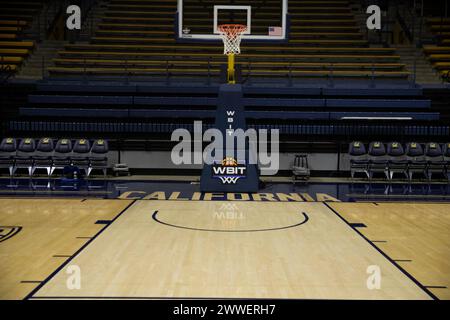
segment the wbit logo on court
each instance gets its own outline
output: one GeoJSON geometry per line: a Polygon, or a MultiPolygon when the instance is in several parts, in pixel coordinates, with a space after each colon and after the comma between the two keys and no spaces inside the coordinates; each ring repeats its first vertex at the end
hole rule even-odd
{"type": "Polygon", "coordinates": [[[245,164],[239,164],[235,159],[230,157],[226,157],[221,161],[217,163],[214,163],[212,168],[213,172],[213,177],[221,180],[223,184],[235,184],[241,178],[246,178],[246,168],[245,164]]]}

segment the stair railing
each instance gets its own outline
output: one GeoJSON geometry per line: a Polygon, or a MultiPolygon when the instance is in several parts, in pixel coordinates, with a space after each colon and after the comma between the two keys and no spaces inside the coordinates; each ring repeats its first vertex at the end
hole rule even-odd
{"type": "Polygon", "coordinates": [[[397,0],[396,4],[397,14],[397,18],[403,31],[410,42],[413,45],[414,49],[413,71],[410,78],[411,82],[411,86],[415,86],[417,78],[417,61],[420,57],[420,49],[423,45],[424,19],[423,13],[424,11],[424,4],[423,0],[411,0],[399,1],[397,0]],[[417,22],[419,24],[419,28],[417,31],[417,22]]]}
{"type": "Polygon", "coordinates": [[[408,4],[409,3],[397,1],[396,4],[396,18],[406,37],[410,43],[414,43],[415,23],[415,13],[411,9],[408,4]]]}
{"type": "Polygon", "coordinates": [[[45,39],[50,32],[55,26],[59,17],[65,10],[65,9],[69,4],[69,0],[52,0],[48,1],[42,1],[43,5],[42,9],[39,14],[35,18],[36,24],[33,29],[29,31],[30,33],[28,37],[40,42],[45,39]]]}

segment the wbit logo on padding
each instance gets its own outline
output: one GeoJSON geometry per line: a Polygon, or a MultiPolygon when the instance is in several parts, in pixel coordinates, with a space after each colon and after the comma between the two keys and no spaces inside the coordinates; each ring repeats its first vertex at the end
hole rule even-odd
{"type": "Polygon", "coordinates": [[[217,163],[214,163],[212,168],[213,172],[212,178],[217,178],[221,180],[223,184],[235,184],[241,178],[246,178],[246,168],[245,164],[239,164],[235,159],[230,157],[226,157],[221,161],[217,163]]]}

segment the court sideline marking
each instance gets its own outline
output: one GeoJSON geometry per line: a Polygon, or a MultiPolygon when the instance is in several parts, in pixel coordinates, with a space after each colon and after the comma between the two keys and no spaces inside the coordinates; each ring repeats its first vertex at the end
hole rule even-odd
{"type": "Polygon", "coordinates": [[[115,221],[133,205],[135,204],[137,200],[134,200],[128,205],[112,219],[110,223],[104,225],[104,227],[99,231],[82,246],[69,258],[57,268],[44,280],[36,287],[29,293],[27,294],[23,300],[29,300],[35,294],[48,282],[71,261],[87,247],[91,243],[111,225],[115,221]]]}
{"type": "Polygon", "coordinates": [[[333,208],[326,202],[322,203],[327,207],[342,220],[346,224],[359,235],[365,240],[383,256],[395,266],[412,281],[433,299],[438,300],[440,299],[432,293],[427,287],[422,284],[415,278],[398,264],[396,261],[391,258],[356,228],[352,227],[352,224],[350,223],[343,217],[333,208]]]}

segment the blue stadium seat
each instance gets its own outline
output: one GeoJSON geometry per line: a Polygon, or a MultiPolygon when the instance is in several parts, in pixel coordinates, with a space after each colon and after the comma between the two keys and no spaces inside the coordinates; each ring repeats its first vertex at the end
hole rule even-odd
{"type": "Polygon", "coordinates": [[[381,142],[371,142],[369,145],[369,152],[368,150],[369,158],[369,164],[368,169],[369,175],[369,179],[371,179],[375,173],[384,173],[387,179],[389,179],[388,160],[386,156],[386,150],[385,145],[381,142]]]}
{"type": "Polygon", "coordinates": [[[445,177],[446,173],[446,165],[443,154],[440,144],[434,142],[426,143],[425,153],[427,162],[427,169],[426,171],[428,180],[431,180],[433,173],[443,174],[445,177]]]}
{"type": "Polygon", "coordinates": [[[389,179],[392,180],[395,173],[399,173],[404,174],[407,179],[408,177],[408,171],[407,173],[408,166],[408,162],[406,156],[405,151],[401,143],[396,142],[392,142],[387,144],[387,154],[389,158],[388,163],[389,175],[389,179]]]}
{"type": "Polygon", "coordinates": [[[90,149],[91,151],[90,141],[86,139],[78,139],[75,143],[72,151],[71,162],[72,160],[72,165],[79,168],[84,170],[86,174],[88,173],[89,165],[90,149]]]}
{"type": "Polygon", "coordinates": [[[365,173],[369,179],[368,166],[369,162],[368,161],[366,149],[363,143],[359,141],[355,141],[349,144],[349,148],[350,164],[351,178],[354,178],[355,173],[361,172],[365,173]]]}
{"type": "Polygon", "coordinates": [[[102,170],[105,177],[107,173],[108,164],[108,160],[107,156],[109,149],[107,140],[99,139],[93,142],[89,159],[89,167],[87,173],[88,177],[93,170],[102,170]]]}
{"type": "Polygon", "coordinates": [[[450,142],[444,145],[443,152],[444,159],[446,166],[446,171],[447,179],[450,180],[450,142]]]}
{"type": "Polygon", "coordinates": [[[53,161],[50,176],[57,169],[63,169],[67,166],[71,166],[71,158],[70,158],[72,151],[72,144],[71,140],[67,139],[60,139],[57,143],[55,147],[52,159],[53,161]]]}
{"type": "Polygon", "coordinates": [[[34,154],[36,147],[35,140],[31,138],[23,138],[20,143],[16,153],[15,164],[13,171],[13,176],[17,170],[17,169],[26,168],[30,177],[32,175],[33,159],[34,154]]]}
{"type": "Polygon", "coordinates": [[[8,168],[10,176],[12,176],[14,172],[15,158],[17,146],[17,142],[15,138],[5,138],[1,141],[0,146],[0,168],[8,168]]]}
{"type": "Polygon", "coordinates": [[[37,169],[46,169],[48,177],[50,176],[52,164],[53,164],[52,158],[54,149],[54,141],[50,138],[43,138],[39,140],[36,150],[33,156],[34,164],[33,162],[32,174],[33,176],[37,169]]]}
{"type": "Polygon", "coordinates": [[[406,151],[408,162],[408,176],[410,181],[412,180],[414,173],[420,173],[426,176],[427,163],[425,157],[424,151],[422,145],[416,142],[411,142],[407,144],[406,151]]]}

